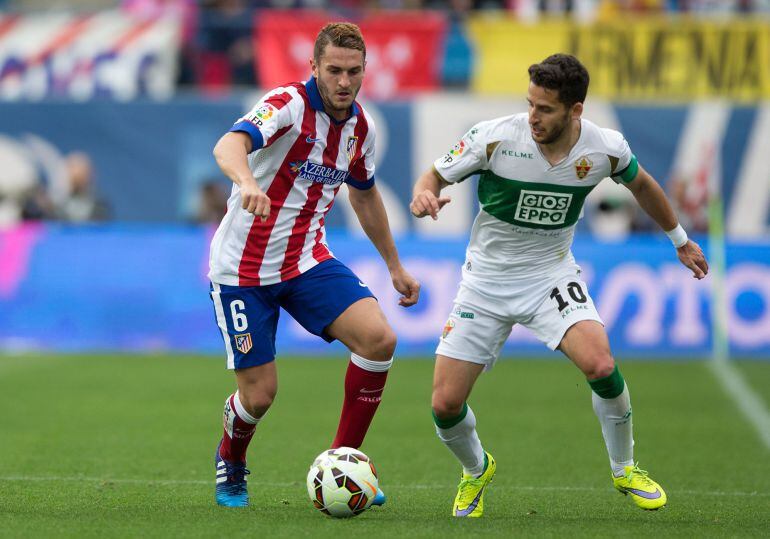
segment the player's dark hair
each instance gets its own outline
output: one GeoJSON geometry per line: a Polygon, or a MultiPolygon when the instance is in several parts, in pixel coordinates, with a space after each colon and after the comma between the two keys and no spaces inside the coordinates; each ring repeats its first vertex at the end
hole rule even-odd
{"type": "Polygon", "coordinates": [[[359,27],[353,23],[343,22],[328,23],[322,28],[317,37],[314,46],[314,61],[318,64],[324,52],[326,47],[330,44],[337,47],[352,49],[362,51],[364,60],[366,57],[366,49],[364,40],[359,27]]]}
{"type": "Polygon", "coordinates": [[[551,55],[540,63],[531,65],[528,70],[530,81],[537,86],[552,90],[557,90],[559,101],[570,107],[576,103],[585,101],[589,84],[589,75],[587,70],[576,57],[568,54],[559,53],[551,55]]]}

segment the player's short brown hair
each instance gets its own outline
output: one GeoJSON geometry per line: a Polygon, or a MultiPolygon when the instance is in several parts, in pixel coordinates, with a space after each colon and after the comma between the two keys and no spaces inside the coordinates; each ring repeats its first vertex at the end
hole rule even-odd
{"type": "Polygon", "coordinates": [[[326,47],[330,44],[337,47],[347,48],[362,51],[364,60],[366,57],[366,49],[364,40],[359,27],[353,23],[343,22],[334,22],[324,26],[319,33],[315,41],[313,54],[315,63],[319,63],[321,57],[326,47]]]}
{"type": "Polygon", "coordinates": [[[585,101],[589,84],[589,75],[587,70],[575,56],[561,53],[551,55],[540,63],[531,65],[528,70],[531,82],[540,87],[558,91],[559,101],[570,107],[578,102],[582,103],[585,101]]]}

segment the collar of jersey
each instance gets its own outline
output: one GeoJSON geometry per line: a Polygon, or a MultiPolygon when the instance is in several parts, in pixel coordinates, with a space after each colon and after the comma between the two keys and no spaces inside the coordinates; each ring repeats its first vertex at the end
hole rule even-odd
{"type": "MultiPolygon", "coordinates": [[[[318,89],[316,77],[310,76],[305,85],[311,107],[315,110],[324,112],[323,102],[318,89]]],[[[358,104],[354,101],[351,108],[351,115],[341,121],[336,120],[330,116],[331,121],[338,124],[344,123],[352,117],[358,115],[359,111],[358,104]]]]}

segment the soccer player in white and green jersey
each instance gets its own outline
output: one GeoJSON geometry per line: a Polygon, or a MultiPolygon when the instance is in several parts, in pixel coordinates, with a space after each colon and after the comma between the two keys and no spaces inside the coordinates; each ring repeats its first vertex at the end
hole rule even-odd
{"type": "Polygon", "coordinates": [[[477,517],[483,514],[483,492],[495,472],[495,461],[483,448],[475,428],[476,418],[466,401],[481,370],[492,368],[514,323],[528,327],[548,348],[560,350],[583,372],[591,389],[593,405],[608,450],[614,486],[644,509],[658,509],[667,503],[666,493],[634,461],[630,396],[628,388],[611,353],[607,335],[570,248],[586,195],[607,176],[628,188],[644,211],[670,236],[680,261],[702,280],[709,268],[699,245],[688,239],[659,184],[640,166],[623,136],[615,130],[601,128],[581,117],[589,81],[587,69],[572,55],[556,54],[529,68],[528,112],[479,123],[415,182],[411,210],[414,216],[437,219],[440,209],[451,200],[439,194],[444,187],[479,173],[478,197],[481,206],[472,228],[459,290],[436,352],[432,407],[438,437],[456,456],[464,469],[452,513],[459,517],[477,517]]]}

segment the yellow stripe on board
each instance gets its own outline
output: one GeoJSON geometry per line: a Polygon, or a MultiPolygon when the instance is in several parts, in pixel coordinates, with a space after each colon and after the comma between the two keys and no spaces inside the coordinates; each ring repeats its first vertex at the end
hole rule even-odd
{"type": "Polygon", "coordinates": [[[562,20],[541,22],[529,25],[509,19],[492,19],[477,15],[470,21],[469,29],[477,48],[477,66],[472,88],[480,93],[520,95],[526,92],[528,82],[527,67],[555,52],[569,52],[579,57],[589,70],[591,77],[590,95],[616,100],[636,101],[651,100],[685,101],[695,98],[728,98],[744,102],[770,98],[770,21],[743,19],[726,21],[667,18],[634,20],[620,19],[583,25],[562,20]]]}
{"type": "Polygon", "coordinates": [[[552,53],[565,51],[567,46],[567,25],[561,21],[545,22],[530,25],[517,22],[512,18],[475,16],[469,22],[469,31],[476,48],[475,68],[472,81],[472,90],[486,94],[525,95],[529,82],[527,70],[530,65],[541,61],[552,53]]]}

